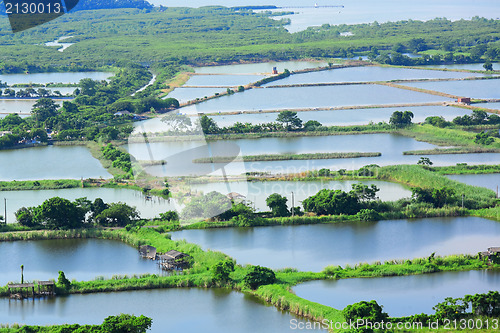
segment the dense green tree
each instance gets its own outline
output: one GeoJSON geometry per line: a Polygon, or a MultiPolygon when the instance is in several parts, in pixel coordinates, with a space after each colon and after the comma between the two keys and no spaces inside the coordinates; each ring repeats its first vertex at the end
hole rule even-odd
{"type": "Polygon", "coordinates": [[[175,211],[168,211],[164,213],[160,213],[159,216],[161,220],[170,221],[177,221],[179,220],[179,216],[177,212],[175,211]]]}
{"type": "Polygon", "coordinates": [[[243,280],[246,286],[254,290],[260,286],[275,283],[276,279],[275,273],[270,269],[266,267],[256,266],[251,266],[248,271],[243,280]]]}
{"type": "Polygon", "coordinates": [[[297,112],[290,111],[288,110],[284,110],[286,111],[281,111],[278,115],[276,121],[283,124],[287,130],[296,130],[302,128],[302,120],[297,116],[297,112]]]}
{"type": "Polygon", "coordinates": [[[233,261],[229,259],[225,259],[218,262],[212,266],[212,272],[214,281],[219,282],[225,282],[230,280],[230,273],[234,271],[234,263],[233,261]]]}
{"type": "Polygon", "coordinates": [[[217,217],[222,213],[227,211],[232,208],[232,204],[230,199],[226,196],[216,191],[213,191],[198,197],[193,197],[191,201],[187,203],[182,212],[181,215],[184,219],[194,219],[198,218],[205,219],[217,217]]]}
{"type": "Polygon", "coordinates": [[[138,317],[126,314],[121,314],[118,316],[110,316],[106,318],[101,326],[102,333],[145,333],[151,327],[152,323],[152,319],[142,315],[138,317]]]}
{"type": "Polygon", "coordinates": [[[392,114],[389,121],[390,124],[396,127],[405,127],[409,125],[411,125],[411,121],[414,116],[413,112],[407,111],[402,112],[400,111],[396,111],[392,113],[392,114]]]}
{"type": "Polygon", "coordinates": [[[31,227],[35,226],[37,223],[35,219],[35,214],[33,210],[33,208],[22,207],[16,211],[15,214],[16,219],[19,224],[24,226],[31,227]]]}
{"type": "Polygon", "coordinates": [[[500,314],[500,293],[497,291],[490,291],[485,294],[465,295],[464,301],[471,304],[472,314],[479,316],[498,317],[500,314]]]}
{"type": "Polygon", "coordinates": [[[273,216],[278,217],[290,216],[290,213],[287,206],[287,198],[277,193],[273,193],[266,198],[266,205],[270,208],[273,215],[273,216]]]}
{"type": "Polygon", "coordinates": [[[305,199],[302,203],[305,211],[316,213],[318,215],[327,215],[350,214],[348,215],[356,214],[361,208],[357,195],[351,192],[347,193],[341,190],[335,190],[323,189],[316,194],[305,199]]]}
{"type": "Polygon", "coordinates": [[[358,184],[352,184],[352,193],[357,196],[360,201],[367,201],[374,200],[378,199],[377,194],[380,190],[376,185],[372,184],[370,186],[360,183],[356,183],[358,184]]]}
{"type": "Polygon", "coordinates": [[[476,134],[476,136],[474,142],[483,145],[489,145],[493,143],[494,142],[494,138],[490,136],[489,136],[488,132],[482,131],[480,133],[476,134]]]}
{"type": "Polygon", "coordinates": [[[64,272],[62,271],[57,272],[59,273],[57,284],[57,289],[59,293],[63,293],[64,294],[68,293],[71,287],[71,283],[66,277],[64,272]]]}
{"type": "Polygon", "coordinates": [[[200,123],[203,133],[208,134],[215,134],[219,132],[220,130],[216,122],[211,118],[205,115],[201,115],[203,116],[200,119],[200,123]]]}
{"type": "Polygon", "coordinates": [[[124,226],[138,219],[139,215],[135,207],[132,207],[124,203],[119,202],[109,204],[107,208],[97,215],[96,216],[96,222],[102,225],[113,226],[124,226]]]}
{"type": "Polygon", "coordinates": [[[493,66],[490,60],[486,60],[484,64],[483,63],[483,68],[487,71],[493,71],[493,66]]]}
{"type": "Polygon", "coordinates": [[[320,122],[313,120],[308,120],[304,125],[303,129],[306,131],[312,131],[322,127],[322,125],[320,122]]]}
{"type": "Polygon", "coordinates": [[[48,98],[39,98],[32,108],[32,115],[33,119],[37,122],[45,122],[48,118],[57,116],[57,110],[58,106],[52,99],[48,98]]]}
{"type": "MultiPolygon", "coordinates": [[[[347,322],[350,322],[379,323],[387,320],[388,316],[389,317],[387,313],[383,312],[382,307],[374,300],[370,301],[363,301],[346,306],[342,311],[342,313],[347,322]]],[[[361,325],[361,328],[358,328],[359,331],[364,332],[374,332],[368,325],[361,325]]]]}
{"type": "Polygon", "coordinates": [[[417,163],[418,165],[429,166],[433,165],[433,162],[427,157],[421,157],[417,163]]]}
{"type": "Polygon", "coordinates": [[[43,202],[36,211],[35,220],[51,229],[56,229],[77,228],[81,226],[84,221],[85,212],[74,203],[66,199],[58,197],[53,197],[43,202]]]}
{"type": "Polygon", "coordinates": [[[436,208],[442,207],[447,204],[451,204],[456,202],[455,192],[452,188],[443,187],[438,189],[436,188],[431,189],[417,188],[412,188],[412,198],[417,202],[424,202],[433,204],[436,208]]]}

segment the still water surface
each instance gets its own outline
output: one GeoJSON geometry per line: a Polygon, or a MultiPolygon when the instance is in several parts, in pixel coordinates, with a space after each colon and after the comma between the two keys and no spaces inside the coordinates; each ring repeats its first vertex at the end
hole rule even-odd
{"type": "Polygon", "coordinates": [[[382,22],[412,19],[417,20],[426,20],[438,17],[445,17],[452,20],[465,19],[477,16],[488,18],[498,18],[498,2],[494,0],[483,0],[472,2],[465,0],[443,0],[439,1],[427,0],[416,2],[412,0],[392,0],[376,1],[366,0],[332,1],[276,0],[195,0],[181,5],[178,1],[170,0],[153,0],[150,2],[157,6],[161,5],[169,7],[181,6],[198,7],[214,5],[220,5],[229,7],[234,6],[263,5],[274,5],[284,7],[301,7],[305,6],[314,7],[316,2],[319,6],[331,5],[338,6],[343,4],[344,8],[296,8],[284,9],[288,11],[294,11],[311,14],[301,16],[297,15],[292,16],[292,20],[296,19],[301,20],[290,31],[301,30],[309,26],[317,26],[325,23],[338,24],[370,23],[375,21],[382,22]]]}
{"type": "Polygon", "coordinates": [[[275,66],[279,72],[283,72],[285,68],[290,71],[303,70],[303,69],[321,67],[327,66],[327,62],[317,61],[284,61],[282,62],[269,62],[250,64],[241,64],[221,66],[213,66],[199,67],[195,68],[195,73],[232,74],[244,74],[261,73],[270,74],[275,66]]]}
{"type": "MultiPolygon", "coordinates": [[[[243,155],[272,154],[293,154],[331,152],[379,152],[383,154],[378,157],[346,158],[340,159],[251,162],[234,162],[229,165],[214,163],[215,168],[224,166],[227,174],[238,175],[245,171],[260,171],[274,173],[295,173],[324,168],[335,170],[344,169],[353,170],[369,164],[385,165],[404,164],[416,164],[420,157],[419,155],[403,155],[403,151],[433,149],[435,145],[417,141],[411,138],[390,134],[364,134],[362,135],[344,135],[315,137],[271,138],[227,140],[221,140],[210,143],[210,147],[215,147],[219,144],[231,142],[239,146],[243,155]]],[[[186,151],[206,144],[197,140],[196,142],[155,142],[148,145],[136,143],[124,146],[137,160],[149,160],[151,156],[153,160],[168,160],[171,155],[186,151]]],[[[457,154],[435,155],[431,156],[432,161],[436,166],[447,165],[454,165],[458,163],[481,164],[500,164],[500,154],[485,153],[483,154],[457,154]]],[[[149,173],[160,176],[166,176],[164,166],[158,165],[146,168],[149,173]]],[[[189,175],[187,167],[183,175],[189,175]]],[[[193,156],[189,159],[205,156],[193,156]]],[[[186,167],[191,163],[186,160],[186,167]]],[[[200,167],[200,163],[195,165],[200,167]]]]}
{"type": "Polygon", "coordinates": [[[226,88],[189,88],[179,87],[181,88],[176,88],[170,93],[165,98],[173,98],[178,99],[179,103],[183,103],[201,98],[212,96],[218,93],[226,92],[226,88]]]}
{"type": "MultiPolygon", "coordinates": [[[[251,182],[230,182],[230,190],[246,196],[245,201],[250,201],[252,207],[254,207],[259,211],[269,211],[269,207],[266,204],[266,198],[273,193],[277,193],[287,197],[288,201],[287,204],[289,208],[292,206],[292,191],[294,194],[294,207],[301,206],[301,202],[308,197],[317,193],[322,189],[326,189],[350,191],[353,184],[363,183],[368,186],[372,184],[376,185],[380,190],[377,194],[381,201],[393,201],[405,197],[411,197],[411,191],[399,184],[380,181],[277,181],[255,182],[251,182]]],[[[206,193],[213,191],[217,191],[223,194],[228,194],[226,184],[222,183],[210,183],[206,184],[192,184],[192,189],[206,193]]]]}
{"type": "Polygon", "coordinates": [[[0,74],[0,80],[7,83],[9,85],[21,83],[26,83],[24,84],[33,83],[43,84],[52,83],[78,83],[81,79],[85,78],[89,78],[95,80],[104,80],[112,76],[114,73],[106,72],[61,72],[63,73],[55,72],[50,73],[42,73],[20,74],[0,74]]]}
{"type": "MultiPolygon", "coordinates": [[[[75,295],[50,299],[16,301],[18,300],[0,299],[0,323],[20,323],[42,325],[71,323],[90,324],[100,324],[108,315],[118,315],[122,313],[147,316],[153,319],[152,327],[150,332],[156,333],[173,332],[205,332],[210,333],[231,332],[240,333],[271,332],[275,333],[291,332],[290,320],[295,318],[288,313],[282,312],[271,306],[265,305],[253,297],[222,289],[177,288],[173,289],[151,290],[75,295]]],[[[304,322],[303,318],[297,321],[304,322]]]]}
{"type": "Polygon", "coordinates": [[[293,75],[266,85],[270,86],[296,84],[326,83],[349,82],[362,82],[379,81],[400,80],[423,79],[459,78],[478,76],[483,76],[480,74],[456,72],[428,70],[396,68],[373,66],[367,66],[365,67],[357,67],[333,69],[329,70],[293,75]]]}
{"type": "Polygon", "coordinates": [[[277,268],[292,267],[305,271],[319,271],[328,265],[340,265],[420,257],[426,257],[435,251],[437,255],[464,253],[476,254],[500,243],[500,223],[476,217],[461,217],[459,218],[441,218],[406,220],[393,220],[374,222],[357,222],[317,225],[277,226],[270,227],[187,230],[172,233],[172,239],[183,239],[198,244],[205,249],[219,250],[235,258],[239,264],[251,264],[277,268]]]}
{"type": "Polygon", "coordinates": [[[486,293],[491,290],[500,290],[500,270],[490,271],[444,272],[422,275],[394,277],[351,279],[343,279],[335,281],[314,281],[301,284],[293,288],[297,296],[322,304],[341,309],[350,304],[365,300],[365,301],[376,300],[379,305],[383,305],[383,310],[393,317],[406,316],[423,313],[434,314],[432,307],[441,302],[447,297],[462,297],[467,294],[486,293]]]}
{"type": "MultiPolygon", "coordinates": [[[[49,190],[17,191],[6,191],[0,192],[0,198],[7,198],[7,217],[9,223],[13,223],[16,219],[14,214],[20,207],[33,207],[41,204],[47,199],[58,196],[72,201],[78,198],[86,197],[93,202],[97,198],[101,198],[105,203],[122,202],[137,208],[142,218],[152,218],[156,217],[161,213],[174,209],[173,205],[170,204],[169,201],[159,197],[152,196],[148,201],[143,193],[135,190],[120,188],[73,188],[71,189],[49,190]]],[[[0,202],[0,206],[3,213],[3,202],[0,202]]]]}
{"type": "Polygon", "coordinates": [[[98,178],[111,178],[111,175],[105,170],[97,159],[93,158],[87,148],[80,146],[46,146],[40,147],[20,149],[4,150],[0,151],[0,180],[10,181],[15,180],[65,179],[98,178]]]}
{"type": "Polygon", "coordinates": [[[496,98],[494,99],[500,98],[500,91],[498,88],[500,84],[500,80],[496,79],[491,79],[489,80],[456,81],[436,82],[427,82],[405,83],[403,85],[442,92],[458,96],[477,98],[496,98]]]}
{"type": "Polygon", "coordinates": [[[247,84],[256,82],[266,77],[262,75],[193,75],[185,84],[183,87],[196,86],[213,86],[234,87],[247,84]]]}
{"type": "Polygon", "coordinates": [[[471,174],[469,175],[445,175],[449,178],[469,185],[484,187],[492,190],[496,192],[500,186],[500,174],[471,174]]]}
{"type": "Polygon", "coordinates": [[[452,101],[449,98],[385,86],[371,85],[364,85],[328,86],[312,87],[272,88],[253,89],[243,92],[210,100],[206,102],[181,108],[178,112],[191,114],[217,112],[248,111],[303,108],[323,108],[358,105],[391,104],[433,102],[452,101]]]}
{"type": "Polygon", "coordinates": [[[2,260],[2,269],[0,273],[0,285],[4,285],[10,281],[20,281],[20,266],[24,264],[24,281],[56,279],[60,270],[64,271],[66,276],[70,280],[75,279],[80,281],[85,280],[91,280],[99,276],[104,276],[109,278],[113,275],[126,274],[158,273],[160,271],[154,261],[143,259],[139,256],[137,249],[122,242],[113,240],[91,239],[63,239],[59,240],[47,240],[0,242],[0,252],[6,260],[2,260]]]}
{"type": "MultiPolygon", "coordinates": [[[[410,111],[414,114],[413,123],[423,122],[428,116],[441,116],[450,121],[459,116],[470,114],[469,110],[459,108],[440,106],[419,106],[417,107],[404,107],[359,109],[308,111],[297,112],[297,115],[304,123],[310,120],[314,120],[319,121],[323,126],[346,125],[363,125],[371,123],[388,122],[393,112],[404,110],[410,111]]],[[[275,122],[279,113],[258,113],[244,114],[232,115],[223,114],[211,117],[221,127],[230,126],[237,122],[254,124],[275,122]]],[[[161,131],[160,122],[156,121],[158,130],[156,131],[161,131]]],[[[154,120],[149,120],[146,122],[153,124],[154,120]]]]}

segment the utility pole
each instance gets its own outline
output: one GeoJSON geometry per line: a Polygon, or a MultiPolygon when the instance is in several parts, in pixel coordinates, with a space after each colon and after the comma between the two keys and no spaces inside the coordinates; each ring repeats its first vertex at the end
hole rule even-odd
{"type": "Polygon", "coordinates": [[[464,200],[465,194],[462,194],[462,210],[464,207],[464,200]]]}
{"type": "Polygon", "coordinates": [[[7,224],[7,215],[6,202],[6,198],[4,198],[4,224],[7,224]]]}
{"type": "Polygon", "coordinates": [[[294,193],[293,191],[291,192],[292,198],[292,207],[291,211],[292,213],[292,217],[294,217],[294,193]]]}

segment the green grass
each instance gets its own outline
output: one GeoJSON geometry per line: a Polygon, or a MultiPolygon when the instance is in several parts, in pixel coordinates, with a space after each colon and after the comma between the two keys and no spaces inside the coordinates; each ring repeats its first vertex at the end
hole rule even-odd
{"type": "Polygon", "coordinates": [[[484,153],[500,153],[500,148],[494,148],[472,147],[458,147],[456,148],[438,148],[426,150],[421,150],[407,151],[403,152],[403,155],[431,155],[452,154],[461,154],[484,153]]]}
{"type": "MultiPolygon", "coordinates": [[[[365,157],[377,157],[382,155],[378,152],[346,152],[344,153],[320,153],[298,154],[271,154],[253,155],[243,156],[243,162],[264,161],[272,161],[295,160],[303,160],[326,159],[354,158],[365,157]]],[[[203,158],[199,158],[192,161],[195,163],[215,163],[232,162],[234,159],[234,157],[228,156],[213,156],[215,157],[203,158]]]]}
{"type": "Polygon", "coordinates": [[[454,189],[456,194],[459,195],[464,194],[466,199],[472,201],[476,202],[478,206],[488,207],[494,203],[496,195],[494,191],[485,188],[468,185],[462,183],[448,178],[416,165],[397,165],[379,168],[377,178],[384,180],[394,181],[408,186],[426,188],[440,188],[445,187],[454,189]]]}
{"type": "Polygon", "coordinates": [[[500,173],[500,165],[458,165],[454,166],[432,167],[428,169],[441,175],[462,174],[483,174],[500,173]]]}
{"type": "Polygon", "coordinates": [[[56,189],[75,188],[83,186],[80,180],[43,180],[33,181],[29,181],[0,181],[0,191],[7,191],[30,190],[41,190],[56,189]]]}
{"type": "Polygon", "coordinates": [[[472,215],[481,217],[491,219],[498,221],[500,221],[500,206],[496,206],[496,207],[472,211],[471,214],[472,215]]]}
{"type": "Polygon", "coordinates": [[[475,143],[476,133],[468,132],[459,129],[445,128],[441,128],[426,124],[414,125],[400,131],[400,133],[406,136],[413,137],[418,140],[427,142],[438,145],[445,146],[455,145],[458,146],[481,147],[489,149],[496,148],[500,148],[500,139],[496,138],[492,144],[487,146],[480,145],[475,143]]]}

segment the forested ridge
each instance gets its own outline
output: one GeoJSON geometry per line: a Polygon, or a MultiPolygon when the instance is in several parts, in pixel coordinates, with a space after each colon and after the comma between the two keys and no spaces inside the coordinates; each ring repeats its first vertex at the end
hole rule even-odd
{"type": "MultiPolygon", "coordinates": [[[[145,0],[83,0],[79,0],[78,4],[70,12],[75,12],[81,10],[108,9],[123,8],[153,9],[153,5],[145,0]]],[[[4,6],[2,1],[0,1],[0,15],[6,15],[4,6]]]]}
{"type": "Polygon", "coordinates": [[[500,20],[489,20],[477,17],[470,20],[451,21],[439,18],[425,22],[411,20],[396,22],[333,26],[327,24],[291,34],[285,29],[288,19],[272,20],[269,13],[256,13],[250,10],[213,6],[199,8],[162,7],[151,9],[123,9],[83,11],[68,14],[41,26],[16,34],[9,33],[7,18],[0,21],[0,72],[21,72],[29,66],[32,71],[81,70],[133,60],[145,65],[161,62],[178,61],[183,64],[196,64],[213,62],[222,63],[242,61],[282,60],[313,57],[346,57],[362,55],[370,55],[382,63],[407,64],[407,58],[401,58],[400,54],[407,52],[432,52],[424,57],[424,63],[453,62],[480,62],[486,59],[499,60],[500,20]],[[74,36],[66,41],[76,43],[63,52],[58,52],[56,48],[41,45],[62,36],[74,36]],[[341,32],[352,32],[354,36],[342,37],[341,32]]]}

